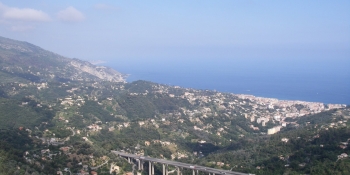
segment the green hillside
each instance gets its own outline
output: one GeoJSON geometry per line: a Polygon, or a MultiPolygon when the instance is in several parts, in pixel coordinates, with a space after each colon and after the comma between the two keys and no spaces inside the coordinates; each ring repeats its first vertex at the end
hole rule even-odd
{"type": "MultiPolygon", "coordinates": [[[[109,68],[99,67],[83,61],[63,57],[30,44],[0,37],[0,174],[56,174],[60,172],[64,174],[89,173],[96,167],[97,174],[109,174],[111,165],[120,166],[120,171],[114,174],[121,174],[132,171],[132,165],[125,160],[112,154],[111,149],[130,153],[161,158],[222,169],[255,174],[349,174],[349,151],[350,133],[349,127],[350,107],[339,104],[326,104],[313,102],[289,101],[204,90],[199,90],[159,84],[141,80],[129,83],[124,81],[124,76],[109,68]]],[[[156,172],[161,172],[163,168],[157,165],[156,172]]],[[[192,174],[185,170],[183,174],[192,174]]],[[[139,173],[147,174],[147,170],[139,173]]]]}

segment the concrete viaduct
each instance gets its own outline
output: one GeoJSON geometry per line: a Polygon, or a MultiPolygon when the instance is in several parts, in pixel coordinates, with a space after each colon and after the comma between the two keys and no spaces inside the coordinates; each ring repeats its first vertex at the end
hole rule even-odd
{"type": "Polygon", "coordinates": [[[181,170],[186,169],[192,170],[192,174],[194,175],[198,175],[199,172],[205,172],[209,174],[210,175],[252,175],[254,174],[250,174],[237,172],[225,170],[212,168],[208,167],[190,164],[173,161],[163,159],[159,159],[150,157],[131,154],[126,153],[117,151],[112,151],[112,153],[125,158],[131,163],[132,158],[133,159],[137,162],[138,166],[138,170],[143,170],[143,164],[146,162],[150,163],[149,164],[149,175],[154,175],[154,163],[158,163],[162,164],[163,168],[163,175],[168,175],[168,166],[174,166],[176,169],[177,175],[182,175],[182,174],[181,170]]]}

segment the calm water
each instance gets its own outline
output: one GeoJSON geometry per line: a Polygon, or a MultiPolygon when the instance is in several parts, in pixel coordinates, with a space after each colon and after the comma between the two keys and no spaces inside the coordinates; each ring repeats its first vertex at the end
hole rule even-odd
{"type": "Polygon", "coordinates": [[[349,74],[350,61],[346,60],[335,62],[320,61],[316,62],[312,61],[303,61],[302,63],[290,60],[268,62],[256,60],[252,62],[240,61],[229,61],[194,61],[176,62],[166,61],[154,63],[126,63],[122,64],[118,63],[110,63],[106,65],[126,74],[130,74],[127,80],[129,82],[137,80],[145,80],[165,84],[200,89],[206,89],[239,94],[251,94],[256,96],[282,99],[287,100],[298,100],[329,103],[333,103],[350,104],[350,72],[349,74]]]}

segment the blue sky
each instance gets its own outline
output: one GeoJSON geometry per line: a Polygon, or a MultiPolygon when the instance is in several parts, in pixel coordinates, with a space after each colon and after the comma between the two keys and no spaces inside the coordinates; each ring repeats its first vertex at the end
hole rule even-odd
{"type": "Polygon", "coordinates": [[[55,1],[34,0],[28,1],[12,0],[0,1],[0,35],[6,37],[29,42],[46,49],[71,58],[77,58],[85,60],[99,60],[107,62],[136,63],[135,62],[151,63],[165,61],[170,64],[182,61],[225,61],[229,62],[233,60],[265,60],[270,62],[284,60],[296,60],[321,61],[328,62],[332,60],[345,61],[349,64],[350,52],[350,0],[329,1],[324,0],[312,1],[298,0],[288,1],[266,0],[222,0],[218,1],[210,0],[195,0],[163,1],[159,0],[143,1],[69,1],[65,0],[55,1]]]}

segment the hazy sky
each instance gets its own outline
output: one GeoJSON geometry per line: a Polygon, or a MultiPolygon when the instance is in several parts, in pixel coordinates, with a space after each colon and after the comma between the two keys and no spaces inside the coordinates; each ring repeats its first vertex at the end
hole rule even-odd
{"type": "Polygon", "coordinates": [[[28,1],[20,0],[0,1],[0,35],[9,38],[30,42],[43,48],[71,58],[73,57],[85,60],[122,61],[143,61],[152,62],[162,60],[173,62],[189,60],[197,60],[265,59],[270,60],[279,59],[338,60],[350,60],[350,0],[308,0],[292,0],[288,1],[276,0],[185,0],[168,1],[160,0],[141,1],[137,0],[114,1],[95,1],[87,0],[74,2],[66,0],[53,1],[35,0],[28,1]]]}

